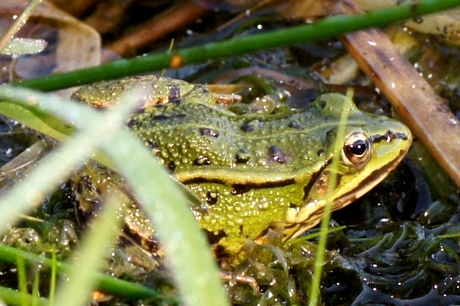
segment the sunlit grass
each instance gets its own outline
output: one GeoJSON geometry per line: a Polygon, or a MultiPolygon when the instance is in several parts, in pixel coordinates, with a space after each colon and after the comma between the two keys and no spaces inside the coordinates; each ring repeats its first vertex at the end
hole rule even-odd
{"type": "Polygon", "coordinates": [[[97,279],[93,274],[100,270],[111,246],[116,241],[121,220],[117,218],[119,206],[121,206],[120,200],[109,195],[105,200],[105,205],[99,216],[93,223],[90,229],[87,230],[82,240],[83,242],[80,250],[76,250],[75,259],[72,263],[72,267],[68,274],[69,281],[65,281],[56,295],[56,304],[61,305],[74,306],[88,304],[91,293],[97,286],[97,279]]]}
{"type": "Polygon", "coordinates": [[[29,306],[35,304],[39,306],[48,306],[50,305],[48,300],[44,298],[40,297],[33,296],[29,294],[20,292],[16,290],[0,286],[0,306],[6,305],[23,306],[29,306]],[[2,301],[5,303],[3,305],[2,301]]]}
{"type": "Polygon", "coordinates": [[[37,270],[34,277],[33,281],[32,294],[32,301],[31,305],[34,306],[36,306],[38,303],[38,297],[40,296],[39,292],[40,278],[40,270],[37,270]]]}
{"type": "Polygon", "coordinates": [[[29,39],[25,43],[18,40],[14,40],[13,38],[20,29],[26,22],[29,17],[35,8],[42,0],[31,0],[24,10],[22,12],[13,22],[10,26],[0,37],[0,54],[19,54],[36,53],[41,51],[46,46],[46,42],[42,41],[34,45],[29,39]]]}
{"type": "Polygon", "coordinates": [[[17,257],[16,262],[17,269],[18,283],[18,289],[21,294],[21,304],[23,305],[27,305],[27,298],[28,294],[27,283],[27,274],[24,259],[21,257],[17,257]]]}
{"type": "Polygon", "coordinates": [[[56,251],[56,247],[57,246],[53,245],[51,261],[50,284],[49,299],[49,303],[50,305],[54,305],[54,301],[56,289],[57,273],[57,262],[56,251]]]}
{"type": "MultiPolygon", "coordinates": [[[[333,201],[334,189],[336,185],[339,166],[341,156],[340,152],[342,148],[343,143],[342,139],[345,139],[345,134],[349,111],[348,107],[343,107],[341,113],[340,121],[338,126],[336,138],[333,147],[334,154],[332,159],[331,168],[331,174],[328,186],[327,198],[325,199],[324,214],[321,221],[318,245],[316,251],[314,267],[314,273],[311,286],[309,298],[309,306],[316,306],[320,301],[320,287],[326,249],[326,245],[331,212],[334,203],[333,201]]],[[[353,94],[352,92],[347,93],[347,98],[351,99],[353,94]]]]}
{"type": "Polygon", "coordinates": [[[340,227],[328,228],[324,231],[323,231],[321,229],[314,233],[307,234],[287,241],[283,244],[286,247],[290,245],[301,243],[310,240],[320,237],[324,234],[323,232],[327,235],[337,232],[341,231],[347,227],[345,226],[338,226],[340,227]]]}
{"type": "MultiPolygon", "coordinates": [[[[117,279],[108,275],[101,273],[97,273],[96,275],[92,275],[97,279],[99,289],[111,294],[123,297],[135,299],[140,299],[157,298],[161,297],[161,293],[138,284],[132,283],[122,280],[117,279]]],[[[23,251],[16,248],[0,244],[0,260],[5,263],[16,265],[18,257],[22,258],[29,266],[40,265],[44,268],[52,270],[55,267],[56,274],[65,275],[71,270],[71,265],[66,263],[51,259],[42,257],[38,255],[23,251]]],[[[53,295],[50,294],[50,300],[53,300],[53,295]]],[[[52,282],[51,285],[56,284],[56,282],[52,282]]]]}

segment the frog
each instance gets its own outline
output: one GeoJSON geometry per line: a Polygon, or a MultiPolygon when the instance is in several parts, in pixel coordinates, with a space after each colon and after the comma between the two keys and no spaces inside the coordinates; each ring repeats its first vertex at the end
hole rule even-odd
{"type": "MultiPolygon", "coordinates": [[[[191,212],[202,229],[207,234],[210,244],[228,254],[236,255],[248,239],[256,241],[272,227],[282,227],[285,241],[299,236],[319,223],[324,213],[326,204],[330,200],[332,211],[345,207],[380,183],[402,160],[411,146],[412,136],[410,130],[402,123],[394,119],[360,111],[349,97],[338,93],[324,93],[307,108],[293,109],[284,107],[276,108],[269,113],[235,111],[228,105],[222,102],[203,85],[165,77],[147,76],[135,76],[83,86],[72,95],[71,99],[100,108],[106,108],[117,104],[117,98],[124,92],[137,86],[149,90],[143,105],[128,117],[126,126],[152,153],[159,163],[169,169],[170,176],[196,197],[195,203],[189,203],[191,212]],[[345,109],[348,113],[345,123],[341,116],[345,109]],[[342,121],[344,133],[337,132],[342,121]],[[335,155],[339,163],[332,163],[335,155]]],[[[127,230],[141,237],[145,244],[154,241],[154,229],[135,201],[135,196],[125,190],[123,180],[114,171],[92,162],[71,179],[81,210],[90,216],[100,204],[100,185],[104,185],[105,190],[116,192],[123,198],[123,213],[127,230]]]]}

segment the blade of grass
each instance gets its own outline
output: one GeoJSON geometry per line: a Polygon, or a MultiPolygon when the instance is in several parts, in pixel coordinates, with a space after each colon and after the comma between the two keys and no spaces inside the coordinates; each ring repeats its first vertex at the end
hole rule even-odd
{"type": "Polygon", "coordinates": [[[169,68],[173,58],[185,65],[195,63],[204,62],[208,60],[240,55],[248,53],[310,41],[322,40],[361,29],[387,25],[393,22],[400,21],[418,16],[452,8],[460,4],[460,0],[423,0],[416,3],[399,5],[394,7],[372,11],[365,14],[353,15],[341,15],[328,17],[314,24],[297,26],[285,29],[254,35],[236,38],[226,41],[212,43],[190,48],[135,58],[127,60],[119,60],[100,66],[57,75],[50,75],[45,77],[22,81],[13,85],[32,88],[49,91],[85,84],[104,79],[110,79],[169,68]]]}
{"type": "MultiPolygon", "coordinates": [[[[319,301],[321,279],[324,261],[330,216],[332,209],[334,189],[337,181],[337,171],[332,172],[328,186],[328,191],[326,200],[326,204],[324,207],[324,213],[321,221],[318,244],[315,258],[313,280],[310,288],[309,303],[310,306],[317,306],[319,301]]],[[[334,151],[335,153],[332,160],[331,169],[338,169],[341,155],[340,152],[343,142],[339,140],[345,139],[345,131],[349,108],[344,107],[342,110],[340,121],[337,131],[336,141],[334,143],[334,151]]],[[[347,97],[352,98],[352,93],[347,93],[347,97]]]]}
{"type": "MultiPolygon", "coordinates": [[[[1,300],[7,304],[8,305],[19,306],[28,305],[32,305],[34,298],[36,301],[36,305],[41,306],[46,306],[50,305],[47,299],[46,299],[39,297],[33,297],[32,295],[28,294],[24,295],[24,300],[23,297],[22,292],[19,292],[13,289],[8,288],[1,286],[0,287],[0,294],[1,300]],[[24,302],[26,304],[23,304],[23,300],[24,302]]],[[[5,305],[2,303],[0,303],[0,305],[5,305]]]]}
{"type": "Polygon", "coordinates": [[[49,305],[54,305],[54,301],[56,289],[56,284],[57,266],[56,247],[54,244],[53,247],[51,261],[51,274],[50,281],[49,300],[49,305]]]}
{"type": "Polygon", "coordinates": [[[6,164],[0,168],[0,181],[6,179],[10,177],[16,178],[18,172],[23,168],[25,168],[34,162],[38,160],[39,156],[44,152],[46,148],[45,143],[41,141],[37,141],[26,149],[13,159],[6,164]]]}
{"type": "Polygon", "coordinates": [[[43,40],[31,39],[19,38],[15,38],[9,41],[8,45],[0,52],[1,54],[10,55],[16,55],[35,54],[43,51],[47,45],[47,42],[43,40]]]}
{"type": "Polygon", "coordinates": [[[187,205],[187,201],[182,193],[178,193],[174,183],[169,177],[168,172],[151,158],[151,152],[136,139],[131,136],[129,132],[123,130],[118,133],[117,142],[104,145],[104,149],[113,159],[119,170],[143,204],[149,218],[156,226],[159,237],[162,242],[169,260],[175,272],[174,276],[186,305],[200,305],[204,306],[229,305],[223,290],[215,261],[203,233],[199,229],[187,205]],[[152,173],[155,173],[155,179],[152,181],[152,173]],[[189,280],[192,275],[193,281],[189,280]]]}
{"type": "MultiPolygon", "coordinates": [[[[98,272],[97,276],[97,280],[99,284],[98,288],[110,294],[111,294],[132,299],[140,299],[155,298],[161,296],[161,293],[138,284],[127,282],[98,272]]],[[[26,265],[38,264],[48,268],[55,266],[55,270],[59,273],[68,273],[72,267],[68,264],[40,256],[8,246],[0,244],[0,260],[7,263],[16,264],[16,258],[20,257],[25,260],[26,265]]]]}
{"type": "MultiPolygon", "coordinates": [[[[75,127],[70,122],[77,123],[81,126],[85,124],[81,118],[86,118],[89,116],[84,114],[84,110],[80,109],[81,105],[76,108],[74,103],[69,103],[69,101],[53,96],[49,96],[47,98],[50,102],[55,100],[61,110],[69,110],[65,114],[66,121],[62,120],[57,117],[35,107],[12,101],[2,101],[0,104],[0,114],[17,121],[40,133],[48,136],[55,140],[62,142],[67,141],[72,134],[76,131],[75,127]],[[76,116],[81,119],[78,121],[74,121],[76,116]]],[[[103,152],[96,152],[91,158],[110,168],[114,168],[109,158],[103,152]]],[[[91,118],[98,115],[92,112],[91,118]]],[[[51,106],[43,105],[45,109],[51,106]]],[[[90,111],[94,111],[94,109],[90,109],[90,111]]]]}
{"type": "MultiPolygon", "coordinates": [[[[62,120],[60,118],[75,125],[80,128],[85,128],[87,120],[88,121],[100,119],[98,112],[93,108],[87,105],[61,98],[53,94],[44,94],[36,91],[30,90],[24,88],[20,90],[17,88],[10,85],[0,85],[0,100],[1,102],[9,105],[3,109],[11,108],[13,112],[20,110],[24,114],[19,114],[18,120],[22,120],[29,116],[37,116],[42,121],[49,120],[45,118],[53,118],[53,120],[62,120]]],[[[55,128],[53,123],[52,125],[54,129],[55,128]]]]}
{"type": "Polygon", "coordinates": [[[5,49],[8,43],[26,22],[30,15],[38,4],[42,1],[40,0],[32,0],[22,12],[10,26],[2,35],[0,38],[0,54],[5,49]]]}
{"type": "Polygon", "coordinates": [[[29,305],[33,306],[37,306],[38,304],[39,291],[40,277],[40,270],[38,269],[37,268],[36,273],[33,281],[32,296],[32,303],[29,305]]]}
{"type": "Polygon", "coordinates": [[[102,266],[104,262],[104,258],[117,238],[119,227],[122,219],[118,217],[118,211],[122,204],[121,201],[109,196],[104,202],[105,205],[98,218],[95,219],[90,229],[85,234],[79,255],[72,263],[72,267],[67,274],[69,281],[65,282],[58,292],[56,298],[56,305],[65,305],[69,306],[86,305],[90,303],[91,291],[95,289],[97,285],[97,277],[96,273],[102,266]],[[69,299],[70,295],[74,298],[69,299]],[[80,272],[85,271],[85,273],[80,272]]]}
{"type": "MultiPolygon", "coordinates": [[[[67,140],[69,136],[75,132],[75,128],[67,123],[53,116],[34,107],[32,107],[15,102],[9,101],[0,102],[0,113],[9,118],[18,121],[39,132],[61,142],[67,140]]],[[[61,104],[62,109],[67,104],[61,104]]]]}
{"type": "MultiPolygon", "coordinates": [[[[290,245],[299,243],[316,238],[321,236],[322,231],[317,231],[319,232],[309,234],[307,235],[303,235],[297,238],[289,240],[284,243],[283,242],[283,246],[287,246],[286,247],[290,245]]],[[[347,227],[345,226],[338,226],[340,227],[329,228],[327,229],[326,234],[327,235],[331,234],[335,232],[341,231],[347,227]]]]}
{"type": "Polygon", "coordinates": [[[27,274],[25,265],[24,260],[22,257],[17,257],[16,260],[17,271],[18,283],[18,290],[21,294],[21,304],[23,305],[27,305],[27,300],[28,296],[26,274],[27,274]]]}

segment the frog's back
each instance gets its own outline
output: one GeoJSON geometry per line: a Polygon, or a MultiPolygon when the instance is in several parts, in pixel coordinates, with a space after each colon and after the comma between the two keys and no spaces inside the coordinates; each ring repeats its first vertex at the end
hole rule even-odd
{"type": "Polygon", "coordinates": [[[185,103],[178,105],[165,105],[153,107],[142,113],[133,115],[128,125],[160,159],[164,164],[169,166],[171,170],[182,171],[198,167],[231,169],[235,171],[272,171],[289,172],[304,167],[313,167],[320,160],[324,160],[327,148],[330,144],[327,133],[337,127],[337,118],[330,116],[326,119],[317,108],[295,111],[282,114],[264,115],[259,114],[237,115],[227,110],[215,105],[196,103],[185,103]]]}

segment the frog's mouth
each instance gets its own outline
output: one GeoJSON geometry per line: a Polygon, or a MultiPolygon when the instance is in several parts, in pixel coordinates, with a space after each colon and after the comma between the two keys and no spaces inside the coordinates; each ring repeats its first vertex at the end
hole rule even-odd
{"type": "Polygon", "coordinates": [[[391,162],[387,164],[387,167],[376,170],[372,172],[364,179],[353,189],[339,197],[334,200],[333,210],[339,209],[345,206],[359,198],[365,194],[373,188],[383,180],[391,171],[395,169],[405,156],[408,151],[401,150],[398,155],[398,157],[391,162]]]}

